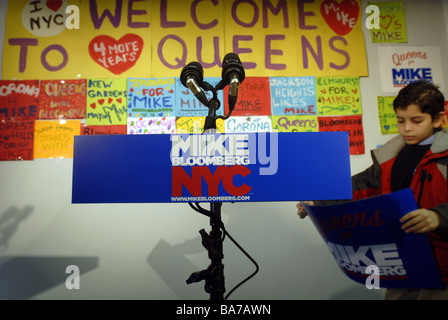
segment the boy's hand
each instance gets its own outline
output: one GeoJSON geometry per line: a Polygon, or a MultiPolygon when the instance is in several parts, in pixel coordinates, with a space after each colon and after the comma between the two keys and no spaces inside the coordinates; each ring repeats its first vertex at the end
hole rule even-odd
{"type": "Polygon", "coordinates": [[[407,214],[400,219],[400,222],[403,223],[402,228],[407,233],[424,233],[436,230],[442,223],[440,215],[436,212],[431,210],[425,209],[417,209],[419,210],[412,211],[407,214]]]}
{"type": "Polygon", "coordinates": [[[307,213],[305,209],[302,204],[302,203],[307,205],[310,206],[314,206],[314,202],[312,201],[303,201],[298,203],[297,203],[296,207],[298,208],[298,212],[296,213],[301,217],[299,218],[304,219],[307,215],[307,213]]]}

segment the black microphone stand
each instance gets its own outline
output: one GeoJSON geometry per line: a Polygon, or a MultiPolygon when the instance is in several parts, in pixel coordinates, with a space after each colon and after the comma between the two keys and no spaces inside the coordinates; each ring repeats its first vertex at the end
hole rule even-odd
{"type": "MultiPolygon", "coordinates": [[[[210,212],[200,207],[199,204],[189,204],[193,209],[209,217],[210,219],[211,230],[208,235],[204,229],[199,231],[202,238],[202,245],[207,249],[209,258],[211,259],[211,263],[207,269],[193,273],[187,280],[187,284],[198,282],[205,280],[205,284],[204,288],[206,292],[210,294],[210,300],[224,300],[225,285],[224,274],[224,265],[222,264],[223,256],[223,235],[221,231],[224,227],[221,217],[221,212],[222,202],[212,202],[210,205],[210,212]]],[[[204,89],[213,92],[213,97],[208,104],[209,111],[205,121],[204,134],[209,130],[213,133],[217,130],[216,121],[219,118],[226,119],[230,116],[231,112],[225,117],[217,116],[217,111],[221,105],[216,92],[223,89],[225,85],[222,81],[215,87],[213,87],[205,81],[202,85],[204,89]]]]}

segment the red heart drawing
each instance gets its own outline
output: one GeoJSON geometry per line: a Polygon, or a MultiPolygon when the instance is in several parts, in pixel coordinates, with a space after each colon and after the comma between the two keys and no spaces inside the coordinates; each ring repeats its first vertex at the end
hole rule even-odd
{"type": "Polygon", "coordinates": [[[390,15],[386,15],[384,16],[380,16],[380,26],[387,30],[388,30],[393,21],[393,17],[390,15]],[[384,21],[389,20],[386,22],[384,21]]]}
{"type": "Polygon", "coordinates": [[[110,104],[113,100],[114,99],[110,98],[108,100],[108,104],[110,104]]]}
{"type": "Polygon", "coordinates": [[[96,105],[97,104],[93,103],[89,106],[93,109],[96,109],[96,105]]]}
{"type": "Polygon", "coordinates": [[[101,35],[94,38],[89,45],[89,53],[93,60],[101,66],[115,74],[120,74],[128,70],[134,66],[142,53],[144,41],[140,36],[133,34],[126,34],[118,40],[106,35],[101,35]]]}
{"type": "Polygon", "coordinates": [[[324,0],[321,5],[321,13],[324,19],[331,29],[339,35],[345,35],[351,32],[354,28],[357,22],[360,13],[360,9],[358,3],[354,0],[344,0],[339,3],[333,0],[324,0]]]}
{"type": "Polygon", "coordinates": [[[122,98],[120,98],[116,99],[117,102],[121,104],[122,102],[122,98]]]}
{"type": "Polygon", "coordinates": [[[104,105],[102,104],[106,101],[103,99],[99,99],[98,102],[100,105],[104,105]]]}
{"type": "Polygon", "coordinates": [[[60,9],[63,4],[63,1],[61,0],[47,0],[46,3],[47,7],[53,11],[56,12],[60,9]]]}

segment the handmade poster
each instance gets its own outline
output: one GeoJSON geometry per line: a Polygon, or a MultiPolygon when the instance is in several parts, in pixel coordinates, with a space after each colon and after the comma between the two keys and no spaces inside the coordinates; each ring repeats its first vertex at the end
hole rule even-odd
{"type": "Polygon", "coordinates": [[[138,118],[134,117],[128,117],[127,122],[128,120],[127,129],[127,133],[132,135],[135,134],[171,134],[176,133],[176,117],[142,117],[138,118]]]}
{"type": "Polygon", "coordinates": [[[86,121],[87,125],[126,125],[127,113],[127,79],[87,79],[87,108],[86,121]]]}
{"type": "MultiPolygon", "coordinates": [[[[176,78],[176,87],[175,91],[176,95],[176,98],[174,106],[174,114],[178,117],[200,117],[207,116],[209,111],[208,107],[201,103],[189,89],[183,86],[179,78],[176,78]]],[[[223,90],[219,90],[217,93],[217,97],[221,104],[219,108],[216,113],[218,115],[224,115],[224,99],[223,90]]],[[[222,79],[222,77],[209,77],[202,80],[208,83],[214,88],[222,79]]],[[[203,90],[209,101],[213,98],[213,91],[203,90]]]]}
{"type": "Polygon", "coordinates": [[[125,125],[87,125],[83,122],[81,125],[81,135],[110,135],[123,134],[127,134],[127,126],[125,125]]]}
{"type": "MultiPolygon", "coordinates": [[[[269,77],[245,77],[243,83],[239,86],[238,93],[238,99],[231,116],[266,116],[271,115],[271,105],[270,96],[269,77]]],[[[228,115],[228,103],[229,85],[224,88],[225,115],[228,115]]]]}
{"type": "Polygon", "coordinates": [[[271,99],[272,111],[272,115],[317,115],[316,94],[316,85],[314,76],[310,76],[308,77],[270,77],[270,84],[271,99]]]}
{"type": "Polygon", "coordinates": [[[381,128],[381,132],[383,135],[388,134],[398,134],[398,131],[396,115],[393,106],[393,102],[396,98],[393,96],[378,96],[378,107],[380,124],[381,128]]]}
{"type": "Polygon", "coordinates": [[[23,79],[55,79],[120,78],[146,76],[150,73],[151,55],[150,9],[145,2],[129,0],[121,1],[35,0],[18,0],[9,2],[6,17],[6,27],[2,74],[2,79],[11,79],[19,77],[23,79]]]}
{"type": "Polygon", "coordinates": [[[11,0],[6,13],[5,36],[2,71],[2,79],[73,79],[147,77],[176,77],[190,61],[197,61],[203,65],[206,77],[217,77],[221,75],[221,62],[226,53],[233,52],[239,55],[248,76],[368,76],[368,71],[360,0],[270,1],[257,0],[203,1],[192,0],[180,1],[154,1],[118,0],[114,1],[44,0],[11,0]]]}
{"type": "Polygon", "coordinates": [[[176,89],[175,78],[128,78],[127,83],[128,96],[127,98],[128,104],[127,109],[128,113],[128,117],[167,117],[174,116],[175,90],[176,89]]]}
{"type": "Polygon", "coordinates": [[[73,158],[74,135],[80,135],[81,127],[81,120],[35,120],[34,143],[34,158],[73,158]]]}
{"type": "Polygon", "coordinates": [[[409,212],[418,209],[412,192],[409,188],[391,194],[337,205],[325,206],[305,206],[309,215],[339,267],[349,278],[364,285],[372,273],[365,270],[369,265],[379,268],[379,277],[378,286],[382,288],[441,288],[442,285],[436,263],[426,234],[406,234],[401,228],[400,218],[409,212]]]}
{"type": "Polygon", "coordinates": [[[33,160],[34,142],[34,120],[28,121],[0,120],[0,160],[33,160]]]}
{"type": "Polygon", "coordinates": [[[332,117],[318,117],[319,127],[319,132],[347,131],[349,134],[350,155],[364,154],[365,152],[364,136],[362,116],[343,116],[337,117],[332,116],[332,117]]]}
{"type": "Polygon", "coordinates": [[[40,84],[39,106],[38,119],[82,119],[86,118],[86,100],[87,84],[85,79],[80,79],[78,80],[42,80],[40,84]]]}
{"type": "Polygon", "coordinates": [[[318,117],[314,115],[308,116],[272,116],[272,126],[274,130],[278,130],[278,132],[318,132],[319,130],[318,117]]]}
{"type": "Polygon", "coordinates": [[[443,69],[441,61],[440,48],[433,46],[379,46],[378,51],[380,76],[380,80],[383,92],[389,92],[397,94],[399,90],[411,83],[421,80],[437,85],[442,92],[445,88],[443,73],[443,69]]]}
{"type": "Polygon", "coordinates": [[[387,2],[369,1],[366,6],[374,5],[379,9],[379,29],[371,28],[370,33],[371,41],[374,43],[407,43],[406,19],[403,1],[391,1],[387,2]]]}
{"type": "MultiPolygon", "coordinates": [[[[177,129],[176,133],[182,133],[193,134],[191,133],[199,134],[204,132],[204,128],[206,117],[181,117],[176,119],[176,127],[177,129]]],[[[218,132],[223,133],[225,132],[224,120],[220,119],[216,119],[216,125],[218,132]]]]}
{"type": "Polygon", "coordinates": [[[335,115],[358,115],[362,114],[359,78],[357,77],[317,77],[316,79],[317,107],[319,117],[320,116],[335,115]]]}
{"type": "Polygon", "coordinates": [[[244,117],[240,116],[238,117],[231,117],[224,121],[225,125],[225,133],[234,133],[255,132],[272,132],[272,124],[271,117],[267,116],[248,116],[244,117]]]}
{"type": "Polygon", "coordinates": [[[0,120],[27,120],[36,119],[38,115],[39,97],[40,88],[39,85],[39,80],[12,81],[4,80],[0,80],[0,120]]]}

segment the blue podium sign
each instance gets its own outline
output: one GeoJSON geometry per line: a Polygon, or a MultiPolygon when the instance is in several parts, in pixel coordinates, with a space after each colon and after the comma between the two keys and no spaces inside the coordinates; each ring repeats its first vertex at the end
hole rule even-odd
{"type": "Polygon", "coordinates": [[[322,132],[320,133],[257,133],[235,134],[202,134],[80,136],[75,137],[73,168],[73,180],[72,203],[163,203],[196,202],[288,201],[307,200],[348,199],[352,198],[348,132],[322,132]]]}

